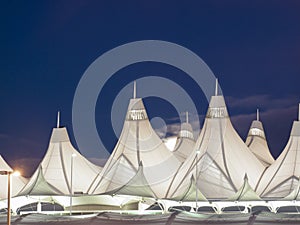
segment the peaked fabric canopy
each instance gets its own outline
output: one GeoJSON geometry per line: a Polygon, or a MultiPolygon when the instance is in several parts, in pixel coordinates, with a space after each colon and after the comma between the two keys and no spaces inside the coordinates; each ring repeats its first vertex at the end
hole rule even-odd
{"type": "Polygon", "coordinates": [[[149,197],[156,198],[156,197],[146,179],[143,170],[143,166],[142,162],[141,162],[138,170],[134,177],[132,177],[131,181],[130,179],[128,183],[121,187],[116,190],[114,190],[106,194],[117,195],[115,194],[122,195],[131,195],[145,197],[149,197]]]}
{"type": "Polygon", "coordinates": [[[243,184],[240,188],[234,195],[227,199],[230,201],[258,201],[262,200],[259,196],[248,183],[248,178],[246,174],[244,178],[244,182],[243,184]]]}
{"type": "Polygon", "coordinates": [[[246,141],[246,144],[257,158],[267,167],[271,165],[274,161],[274,159],[270,152],[266,139],[264,130],[262,122],[255,119],[252,123],[250,128],[248,134],[246,141]]]}
{"type": "Polygon", "coordinates": [[[184,162],[186,159],[191,153],[194,148],[195,144],[195,138],[194,140],[193,130],[191,124],[186,122],[181,125],[181,129],[177,138],[175,147],[173,151],[174,155],[182,162],[184,162]]]}
{"type": "Polygon", "coordinates": [[[253,154],[237,134],[230,121],[223,96],[212,96],[204,124],[199,137],[196,143],[194,150],[187,160],[184,163],[173,183],[172,190],[168,193],[172,196],[184,182],[189,182],[189,176],[190,178],[192,173],[198,180],[199,187],[203,194],[209,199],[224,199],[229,197],[236,193],[238,187],[242,186],[244,174],[248,174],[250,185],[255,186],[265,168],[262,164],[253,154]]]}
{"type": "Polygon", "coordinates": [[[177,197],[173,197],[172,200],[181,201],[186,201],[184,202],[191,201],[207,201],[206,197],[203,195],[197,186],[194,176],[192,176],[189,184],[184,191],[179,190],[178,192],[181,193],[180,195],[176,196],[176,194],[173,195],[177,197]]]}
{"type": "Polygon", "coordinates": [[[53,128],[53,129],[49,145],[45,156],[44,157],[37,170],[31,178],[27,185],[25,186],[20,194],[41,195],[49,194],[53,195],[58,194],[62,194],[69,195],[71,192],[71,186],[72,186],[72,192],[77,192],[86,193],[89,186],[101,170],[101,168],[91,163],[78,152],[72,145],[68,135],[67,130],[64,126],[63,128],[53,128]],[[71,174],[73,171],[72,181],[72,185],[71,184],[71,174]]]}
{"type": "MultiPolygon", "coordinates": [[[[27,182],[27,179],[24,178],[20,176],[14,176],[12,175],[11,177],[13,186],[11,184],[12,190],[11,189],[12,196],[15,196],[24,186],[27,182]]],[[[6,175],[0,175],[0,199],[6,199],[7,197],[8,190],[7,189],[8,176],[6,175]]],[[[8,171],[12,172],[13,170],[6,162],[0,154],[0,171],[8,171]]]]}
{"type": "Polygon", "coordinates": [[[294,121],[291,132],[290,137],[286,146],[283,151],[273,164],[267,169],[258,185],[257,191],[262,197],[267,198],[281,198],[285,197],[293,191],[297,187],[300,174],[300,121],[294,121]]]}
{"type": "Polygon", "coordinates": [[[43,174],[43,170],[41,166],[42,165],[40,165],[33,175],[30,180],[24,188],[18,194],[19,196],[32,195],[44,195],[48,196],[55,195],[62,195],[64,194],[47,182],[43,174]]]}
{"type": "Polygon", "coordinates": [[[142,160],[143,163],[143,173],[145,179],[157,197],[164,197],[165,193],[168,189],[172,179],[182,163],[170,152],[162,141],[157,135],[151,126],[141,98],[136,99],[131,99],[129,105],[128,110],[121,135],[117,144],[99,176],[90,189],[88,193],[96,194],[109,192],[124,186],[126,184],[138,173],[139,165],[142,160]]]}
{"type": "Polygon", "coordinates": [[[12,172],[13,170],[6,162],[0,154],[0,171],[8,171],[12,172]]]}
{"type": "Polygon", "coordinates": [[[294,201],[299,201],[300,199],[300,181],[299,179],[297,187],[287,196],[283,199],[285,200],[294,201]]]}

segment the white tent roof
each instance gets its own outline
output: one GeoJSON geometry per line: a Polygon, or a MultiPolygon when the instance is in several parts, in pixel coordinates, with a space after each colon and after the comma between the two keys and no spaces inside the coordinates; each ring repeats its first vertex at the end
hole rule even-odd
{"type": "Polygon", "coordinates": [[[253,189],[249,184],[247,175],[246,174],[244,178],[244,182],[243,184],[240,188],[234,195],[227,199],[230,201],[258,201],[262,200],[259,196],[253,189]]]}
{"type": "Polygon", "coordinates": [[[107,194],[116,195],[131,195],[145,197],[149,197],[156,198],[156,197],[146,179],[143,170],[143,165],[141,161],[139,167],[139,168],[136,174],[131,179],[128,183],[117,189],[110,192],[107,192],[107,194]]]}
{"type": "Polygon", "coordinates": [[[73,172],[73,177],[72,186],[73,192],[81,192],[86,193],[89,186],[95,178],[101,169],[101,168],[91,163],[78,152],[72,145],[68,135],[67,130],[64,126],[63,128],[55,128],[53,129],[49,145],[45,156],[44,157],[37,170],[31,178],[20,194],[38,195],[49,194],[65,194],[67,195],[71,193],[71,169],[73,172]],[[71,162],[73,159],[73,168],[71,168],[71,162]]]}
{"type": "Polygon", "coordinates": [[[36,195],[46,196],[57,195],[63,195],[63,193],[57,189],[52,185],[47,182],[43,174],[43,170],[41,166],[42,165],[40,165],[33,175],[30,180],[24,188],[18,194],[19,196],[36,195]]]}
{"type": "MultiPolygon", "coordinates": [[[[26,179],[20,176],[15,176],[11,175],[11,179],[12,181],[11,186],[12,190],[11,192],[12,196],[14,196],[23,188],[27,181],[26,179]]],[[[8,180],[8,176],[6,175],[0,175],[0,199],[6,199],[8,191],[7,190],[8,185],[7,184],[8,180]]],[[[0,171],[8,171],[12,172],[13,170],[6,162],[0,154],[0,171]]]]}
{"type": "Polygon", "coordinates": [[[187,117],[186,122],[181,124],[181,129],[178,135],[175,147],[173,151],[174,155],[182,162],[184,162],[186,159],[191,153],[195,145],[195,141],[193,133],[193,130],[191,125],[188,121],[188,114],[187,117]]]}
{"type": "Polygon", "coordinates": [[[189,185],[186,187],[182,187],[186,190],[178,190],[179,195],[177,196],[175,192],[174,196],[176,197],[172,197],[172,200],[187,202],[188,201],[194,201],[192,202],[199,201],[207,201],[206,197],[202,194],[200,190],[197,186],[194,176],[192,176],[189,183],[186,183],[189,185]]]}
{"type": "Polygon", "coordinates": [[[274,159],[270,152],[266,139],[265,134],[263,127],[263,125],[261,121],[260,122],[258,117],[256,118],[258,119],[253,121],[249,130],[248,135],[246,140],[246,144],[258,159],[267,167],[271,165],[274,161],[274,159]]]}
{"type": "MultiPolygon", "coordinates": [[[[118,210],[126,209],[126,205],[127,205],[131,203],[137,203],[142,198],[138,198],[130,196],[121,196],[115,195],[117,196],[107,195],[81,195],[77,196],[73,196],[72,201],[72,207],[74,211],[79,210],[86,210],[91,211],[96,209],[96,211],[109,209],[118,210]]],[[[70,205],[70,200],[69,196],[52,196],[53,201],[65,207],[65,209],[69,209],[70,205]]]]}
{"type": "Polygon", "coordinates": [[[203,194],[209,199],[224,199],[229,197],[236,193],[238,187],[242,186],[244,174],[248,174],[250,185],[255,186],[263,171],[264,167],[259,160],[255,157],[236,132],[231,124],[223,96],[212,96],[204,124],[203,128],[197,141],[193,152],[185,162],[178,174],[172,186],[173,190],[168,193],[171,195],[185,182],[189,182],[189,177],[193,174],[198,180],[199,187],[203,194]]]}
{"type": "Polygon", "coordinates": [[[292,201],[294,200],[299,201],[300,199],[300,181],[299,179],[298,184],[294,190],[287,196],[282,200],[288,200],[292,201]]]}
{"type": "Polygon", "coordinates": [[[283,151],[273,164],[267,169],[262,178],[258,186],[257,191],[262,197],[269,198],[279,198],[284,197],[291,193],[297,186],[300,174],[300,121],[294,121],[291,132],[290,137],[286,146],[283,151]]]}
{"type": "Polygon", "coordinates": [[[171,180],[181,164],[179,160],[168,149],[152,128],[141,98],[130,99],[128,110],[121,135],[118,142],[98,178],[90,188],[89,193],[97,194],[109,192],[117,189],[128,183],[136,174],[138,170],[141,161],[143,164],[143,173],[145,178],[156,196],[163,197],[170,184],[171,180]]]}

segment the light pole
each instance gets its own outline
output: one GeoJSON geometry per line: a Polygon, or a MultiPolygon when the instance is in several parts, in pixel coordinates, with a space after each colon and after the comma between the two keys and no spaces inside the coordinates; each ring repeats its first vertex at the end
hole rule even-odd
{"type": "Polygon", "coordinates": [[[78,156],[74,153],[71,155],[71,177],[70,181],[71,179],[70,183],[71,181],[70,188],[70,193],[71,191],[70,200],[70,215],[72,215],[72,206],[73,190],[73,161],[74,157],[78,156]]]}
{"type": "Polygon", "coordinates": [[[13,172],[15,171],[9,170],[11,171],[0,171],[0,175],[7,175],[8,177],[7,194],[7,225],[11,225],[11,175],[14,174],[15,176],[19,176],[21,174],[17,171],[13,172]]]}
{"type": "Polygon", "coordinates": [[[196,212],[198,212],[198,156],[200,152],[199,148],[197,151],[196,149],[196,173],[195,177],[196,189],[196,212]]]}

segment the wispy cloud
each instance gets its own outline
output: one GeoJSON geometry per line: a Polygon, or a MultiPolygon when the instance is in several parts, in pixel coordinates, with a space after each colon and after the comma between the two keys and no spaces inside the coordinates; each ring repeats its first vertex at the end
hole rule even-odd
{"type": "MultiPolygon", "coordinates": [[[[155,130],[158,135],[163,138],[166,136],[166,137],[171,136],[177,136],[181,128],[181,124],[180,119],[182,119],[182,122],[185,122],[185,119],[183,119],[180,117],[174,117],[169,119],[168,120],[168,124],[162,127],[156,128],[155,130]]],[[[199,133],[201,128],[199,123],[200,123],[203,121],[204,115],[199,115],[198,118],[200,119],[196,120],[198,119],[194,116],[192,114],[189,118],[189,122],[193,129],[195,138],[199,133]]]]}
{"type": "Polygon", "coordinates": [[[247,110],[249,109],[253,109],[253,111],[257,108],[261,108],[266,110],[271,109],[290,107],[294,105],[295,105],[295,103],[300,101],[300,98],[297,96],[286,96],[279,98],[275,98],[270,95],[255,95],[243,98],[235,97],[226,97],[226,100],[229,108],[243,109],[247,110]]]}
{"type": "Polygon", "coordinates": [[[9,135],[2,133],[0,133],[0,139],[5,139],[9,138],[9,135]]]}
{"type": "MultiPolygon", "coordinates": [[[[288,140],[292,125],[293,121],[297,119],[297,115],[298,107],[296,103],[293,106],[271,109],[266,110],[260,113],[260,118],[263,123],[265,130],[270,149],[273,154],[276,158],[281,152],[285,146],[288,140]]],[[[234,126],[243,139],[245,138],[248,132],[251,123],[256,117],[255,113],[251,114],[241,114],[232,116],[231,120],[234,126]]]]}
{"type": "MultiPolygon", "coordinates": [[[[270,148],[274,156],[277,157],[283,149],[287,141],[293,120],[297,120],[298,110],[298,102],[300,102],[300,97],[296,96],[286,96],[279,98],[275,98],[269,95],[255,95],[243,98],[231,97],[226,97],[226,102],[229,109],[230,117],[234,127],[242,138],[245,139],[252,121],[256,118],[256,108],[260,108],[260,118],[264,125],[270,148]]],[[[167,130],[168,136],[172,136],[177,135],[180,129],[180,117],[175,117],[168,119],[167,130]]],[[[190,122],[193,127],[197,127],[196,120],[191,119],[190,122]]],[[[204,115],[199,115],[200,121],[204,122],[204,115]]],[[[166,129],[165,127],[160,129],[156,129],[156,132],[161,132],[166,129]]]]}

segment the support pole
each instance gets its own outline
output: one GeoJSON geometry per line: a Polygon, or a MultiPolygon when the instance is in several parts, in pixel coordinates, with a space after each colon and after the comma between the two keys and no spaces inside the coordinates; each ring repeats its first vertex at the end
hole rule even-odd
{"type": "Polygon", "coordinates": [[[70,184],[71,182],[70,187],[70,193],[71,191],[70,196],[70,215],[72,215],[72,206],[73,202],[72,204],[73,198],[73,165],[74,167],[73,163],[74,165],[73,159],[74,161],[74,157],[76,157],[76,155],[74,152],[71,156],[71,169],[70,173],[71,171],[71,175],[70,184]]]}
{"type": "Polygon", "coordinates": [[[7,189],[8,187],[7,199],[8,203],[7,204],[7,211],[8,209],[7,216],[7,225],[11,225],[11,173],[13,172],[9,171],[8,172],[7,174],[8,178],[8,185],[7,189]]]}
{"type": "Polygon", "coordinates": [[[198,212],[198,156],[200,152],[197,148],[196,153],[196,174],[195,178],[196,190],[196,212],[198,212]]]}

